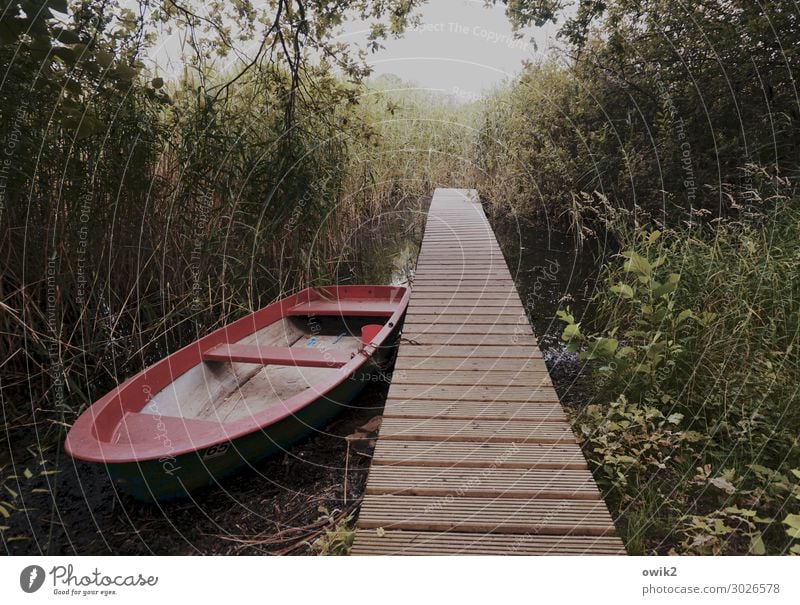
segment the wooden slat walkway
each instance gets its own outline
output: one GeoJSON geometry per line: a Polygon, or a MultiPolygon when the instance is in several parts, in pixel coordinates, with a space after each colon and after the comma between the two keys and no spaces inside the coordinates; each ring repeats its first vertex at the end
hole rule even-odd
{"type": "Polygon", "coordinates": [[[624,554],[624,549],[559,402],[498,243],[473,190],[437,189],[431,204],[401,344],[357,526],[352,554],[522,554],[624,554]]]}

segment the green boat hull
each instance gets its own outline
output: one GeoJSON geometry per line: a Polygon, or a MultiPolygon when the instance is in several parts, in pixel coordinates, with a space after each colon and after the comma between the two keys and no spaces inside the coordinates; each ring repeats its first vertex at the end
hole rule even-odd
{"type": "Polygon", "coordinates": [[[139,500],[146,501],[166,500],[183,497],[196,490],[216,483],[221,479],[241,469],[284,451],[293,444],[324,427],[344,409],[363,389],[375,373],[364,368],[359,377],[350,377],[326,395],[321,397],[298,412],[274,424],[226,443],[171,458],[107,465],[108,472],[119,489],[139,500]]]}

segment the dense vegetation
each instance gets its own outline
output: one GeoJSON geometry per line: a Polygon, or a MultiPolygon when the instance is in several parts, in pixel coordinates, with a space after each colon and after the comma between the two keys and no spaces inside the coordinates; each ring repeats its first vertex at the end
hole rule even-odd
{"type": "Polygon", "coordinates": [[[0,336],[2,428],[12,447],[0,454],[0,514],[5,517],[18,506],[27,481],[20,472],[47,472],[59,450],[64,430],[87,405],[120,381],[217,326],[299,288],[342,280],[388,280],[391,263],[377,264],[403,242],[403,233],[420,225],[418,206],[434,184],[461,179],[470,135],[449,118],[452,107],[394,89],[407,87],[395,81],[363,85],[364,67],[353,51],[337,44],[330,34],[346,10],[377,20],[372,39],[399,32],[415,2],[345,2],[325,7],[281,0],[253,7],[246,3],[215,3],[197,17],[190,2],[140,3],[138,14],[109,1],[3,1],[0,50],[0,129],[3,139],[0,220],[0,336]],[[160,31],[179,29],[187,40],[182,77],[168,79],[149,69],[145,60],[160,31]],[[253,36],[263,42],[255,53],[242,51],[253,36]],[[239,58],[222,67],[232,54],[239,58]]]}
{"type": "MultiPolygon", "coordinates": [[[[800,444],[798,331],[800,324],[800,217],[798,213],[800,118],[796,81],[800,59],[800,15],[794,2],[753,3],[735,0],[704,0],[687,4],[654,0],[584,2],[559,32],[568,47],[564,57],[528,68],[510,88],[498,92],[488,103],[478,145],[484,181],[481,191],[497,204],[530,216],[549,214],[566,222],[580,240],[602,234],[622,252],[602,268],[601,284],[587,318],[575,317],[565,308],[559,315],[567,323],[562,337],[592,368],[583,382],[594,403],[575,411],[575,425],[631,553],[800,553],[800,444]]],[[[557,19],[559,2],[507,3],[517,24],[557,19]]]]}
{"type": "MultiPolygon", "coordinates": [[[[800,107],[797,91],[800,15],[794,2],[619,0],[580,3],[564,22],[562,0],[503,1],[516,26],[560,21],[564,51],[549,61],[527,66],[515,81],[478,105],[458,106],[443,98],[399,91],[406,85],[390,78],[366,84],[364,62],[332,35],[347,11],[373,21],[371,44],[404,31],[420,2],[348,0],[325,3],[289,1],[211,3],[201,18],[189,2],[140,2],[138,13],[108,0],[4,0],[0,5],[0,126],[3,136],[0,170],[0,346],[3,429],[20,433],[35,430],[40,444],[54,443],[81,410],[108,386],[219,324],[301,286],[339,279],[384,279],[386,268],[365,264],[373,246],[391,249],[397,231],[414,224],[419,201],[436,185],[476,186],[498,214],[510,209],[535,221],[544,214],[565,224],[582,240],[608,236],[622,253],[601,269],[606,288],[598,291],[590,322],[563,310],[565,342],[594,368],[585,381],[593,403],[575,411],[574,421],[630,552],[797,553],[800,534],[800,442],[798,336],[800,325],[800,199],[800,107]],[[170,28],[184,33],[183,76],[169,79],[144,63],[149,49],[170,28]]],[[[16,501],[19,478],[0,506],[9,515],[16,501]]],[[[17,454],[37,461],[41,451],[17,454]]]]}

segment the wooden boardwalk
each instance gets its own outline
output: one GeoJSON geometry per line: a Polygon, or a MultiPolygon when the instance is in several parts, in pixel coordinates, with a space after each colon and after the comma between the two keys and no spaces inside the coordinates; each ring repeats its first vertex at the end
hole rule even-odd
{"type": "Polygon", "coordinates": [[[624,554],[624,549],[562,409],[498,243],[473,190],[437,189],[431,204],[400,348],[357,527],[352,554],[624,554]]]}

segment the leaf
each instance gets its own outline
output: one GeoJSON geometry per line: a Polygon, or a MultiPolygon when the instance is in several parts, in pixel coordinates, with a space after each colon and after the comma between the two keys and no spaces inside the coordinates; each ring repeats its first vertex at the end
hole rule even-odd
{"type": "Polygon", "coordinates": [[[632,287],[627,284],[621,282],[610,288],[611,291],[626,299],[631,299],[634,293],[632,287]]]}
{"type": "Polygon", "coordinates": [[[627,272],[631,272],[637,274],[641,279],[650,277],[652,273],[652,267],[648,259],[640,255],[634,251],[626,251],[621,254],[628,259],[624,264],[624,270],[627,272]]]}
{"type": "Polygon", "coordinates": [[[76,59],[75,51],[71,48],[64,46],[59,46],[52,49],[52,54],[57,57],[61,59],[65,64],[71,65],[75,63],[76,59]]]}
{"type": "Polygon", "coordinates": [[[791,547],[789,551],[793,554],[796,555],[800,555],[800,544],[796,544],[791,547]]]}
{"type": "Polygon", "coordinates": [[[685,415],[678,413],[672,413],[667,419],[668,422],[675,425],[679,424],[683,419],[685,415]]]}
{"type": "Polygon", "coordinates": [[[54,39],[65,44],[80,44],[80,38],[78,34],[73,31],[57,27],[52,28],[52,35],[54,39]]]}
{"type": "Polygon", "coordinates": [[[574,323],[574,316],[570,314],[568,310],[567,311],[561,310],[557,310],[556,314],[558,318],[570,324],[574,323]]]}
{"type": "Polygon", "coordinates": [[[741,509],[737,507],[729,507],[725,509],[725,512],[745,517],[755,517],[758,511],[747,509],[741,509]]]}
{"type": "Polygon", "coordinates": [[[109,71],[109,74],[115,78],[120,80],[124,80],[128,81],[133,79],[139,72],[135,69],[126,65],[116,65],[113,69],[109,71]]]}
{"type": "Polygon", "coordinates": [[[580,324],[573,323],[566,326],[562,334],[562,340],[569,341],[580,336],[580,324]]]}
{"type": "Polygon", "coordinates": [[[20,35],[25,29],[20,19],[10,19],[5,15],[6,18],[0,20],[0,44],[7,45],[17,44],[20,35]]]}
{"type": "Polygon", "coordinates": [[[767,552],[760,532],[753,535],[751,540],[749,548],[749,553],[755,555],[763,555],[767,552]]]}
{"type": "Polygon", "coordinates": [[[693,311],[687,309],[680,312],[677,317],[675,321],[675,326],[679,325],[684,322],[687,318],[693,317],[693,311]]]}
{"type": "Polygon", "coordinates": [[[791,469],[790,471],[796,478],[800,479],[800,469],[791,469]]]}
{"type": "Polygon", "coordinates": [[[68,0],[45,0],[44,4],[45,4],[57,12],[64,14],[68,14],[68,0]]]}
{"type": "Polygon", "coordinates": [[[770,469],[761,465],[756,464],[748,465],[748,468],[758,475],[761,476],[765,476],[770,477],[774,472],[770,469]]]}
{"type": "Polygon", "coordinates": [[[76,55],[79,59],[83,59],[89,51],[88,46],[82,43],[76,43],[71,45],[72,50],[74,51],[76,55]]]}
{"type": "Polygon", "coordinates": [[[792,528],[800,530],[800,514],[789,514],[784,518],[783,523],[792,528]]]}
{"type": "Polygon", "coordinates": [[[30,479],[33,477],[33,473],[27,468],[26,467],[23,473],[23,474],[26,479],[30,479]]]}
{"type": "Polygon", "coordinates": [[[0,506],[0,515],[7,519],[10,517],[10,514],[6,508],[1,505],[0,506]]]}
{"type": "Polygon", "coordinates": [[[629,346],[625,346],[618,350],[617,355],[618,358],[623,358],[628,357],[635,354],[635,349],[629,346]]]}
{"type": "Polygon", "coordinates": [[[676,290],[678,283],[680,279],[680,275],[676,273],[671,273],[668,277],[665,283],[658,285],[653,291],[653,297],[661,297],[666,295],[676,290]]]}
{"type": "Polygon", "coordinates": [[[729,494],[734,494],[736,491],[736,487],[729,481],[723,477],[717,477],[710,480],[711,484],[729,494]]]}
{"type": "Polygon", "coordinates": [[[100,51],[95,54],[95,58],[98,64],[105,68],[109,68],[114,62],[114,54],[106,51],[100,51]]]}
{"type": "Polygon", "coordinates": [[[619,343],[617,339],[611,338],[597,338],[595,342],[590,347],[588,354],[589,359],[600,357],[609,357],[613,355],[617,349],[619,343]]]}

